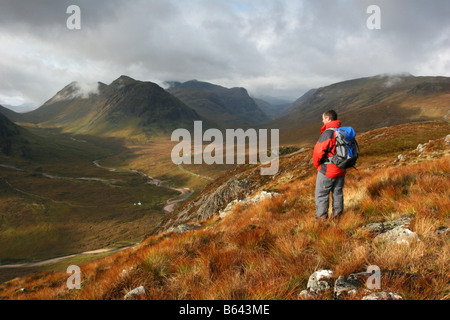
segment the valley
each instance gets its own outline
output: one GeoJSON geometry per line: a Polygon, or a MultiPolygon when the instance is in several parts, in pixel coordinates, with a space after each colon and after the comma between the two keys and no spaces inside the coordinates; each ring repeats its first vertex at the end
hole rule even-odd
{"type": "MultiPolygon", "coordinates": [[[[385,166],[400,153],[427,141],[440,138],[448,132],[448,98],[450,85],[447,78],[428,78],[404,77],[389,88],[383,87],[387,80],[382,76],[354,80],[311,90],[281,112],[266,117],[243,88],[228,89],[197,81],[179,84],[166,91],[154,84],[122,76],[109,85],[98,83],[98,93],[86,96],[78,95],[76,82],[67,86],[37,110],[22,114],[6,111],[0,114],[0,282],[30,274],[64,272],[69,263],[86,266],[130,248],[136,248],[173,228],[216,223],[215,217],[229,202],[250,194],[259,189],[276,190],[290,181],[307,181],[314,171],[308,165],[310,150],[321,126],[319,117],[323,110],[333,107],[342,115],[344,125],[354,126],[360,136],[371,147],[363,146],[360,164],[365,168],[380,168],[382,162],[385,166]],[[194,121],[202,121],[206,130],[213,127],[222,120],[218,132],[231,128],[280,129],[280,173],[264,177],[254,172],[261,164],[179,164],[172,163],[171,152],[178,142],[171,141],[170,135],[175,128],[185,128],[192,132],[194,121]],[[229,108],[241,98],[243,103],[235,111],[229,108]],[[236,121],[241,111],[245,113],[242,122],[236,121]]],[[[202,150],[209,145],[203,141],[202,150]]]]}

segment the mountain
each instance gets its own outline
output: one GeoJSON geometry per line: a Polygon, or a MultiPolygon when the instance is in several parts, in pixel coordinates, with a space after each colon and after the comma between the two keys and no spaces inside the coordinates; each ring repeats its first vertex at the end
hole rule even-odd
{"type": "Polygon", "coordinates": [[[256,103],[261,110],[271,119],[276,119],[285,114],[284,110],[289,106],[292,104],[288,102],[271,102],[265,99],[261,98],[253,98],[256,103]]]}
{"type": "Polygon", "coordinates": [[[321,114],[330,109],[335,109],[344,125],[352,126],[358,131],[363,131],[371,129],[416,121],[435,120],[440,120],[447,116],[449,111],[450,91],[450,77],[417,77],[407,74],[400,75],[382,75],[345,81],[317,89],[314,93],[305,99],[301,98],[288,107],[290,111],[287,115],[271,122],[268,126],[274,128],[279,128],[281,132],[281,140],[286,143],[301,143],[315,139],[321,126],[321,114]]]}
{"type": "Polygon", "coordinates": [[[294,110],[298,107],[304,102],[310,98],[317,90],[318,89],[311,89],[309,90],[299,98],[291,104],[283,109],[281,113],[282,113],[280,117],[284,116],[288,114],[294,110]]]}
{"type": "Polygon", "coordinates": [[[7,117],[10,121],[15,122],[20,122],[25,121],[25,116],[21,113],[19,113],[15,111],[1,105],[0,106],[0,114],[2,114],[7,117]]]}
{"type": "Polygon", "coordinates": [[[11,105],[3,105],[4,107],[18,113],[23,113],[31,111],[35,109],[36,109],[36,107],[32,105],[28,104],[22,104],[20,105],[15,106],[11,105]]]}
{"type": "Polygon", "coordinates": [[[239,126],[248,127],[268,121],[269,117],[263,112],[249,95],[246,89],[237,87],[228,89],[224,87],[206,82],[193,80],[182,83],[178,82],[167,82],[170,86],[167,91],[178,98],[197,112],[201,116],[214,122],[221,128],[235,128],[239,126]]]}
{"type": "Polygon", "coordinates": [[[184,127],[188,128],[193,125],[193,121],[202,119],[197,113],[155,83],[138,81],[126,76],[121,76],[109,85],[99,83],[92,85],[86,85],[76,82],[71,83],[60,91],[42,106],[34,111],[24,114],[31,122],[44,126],[61,128],[66,132],[107,136],[131,136],[144,134],[167,134],[177,128],[184,127]]]}
{"type": "MultiPolygon", "coordinates": [[[[0,155],[9,156],[14,155],[18,155],[25,158],[29,156],[30,147],[29,146],[29,142],[27,138],[29,134],[26,130],[18,126],[8,119],[5,115],[0,112],[0,155]]],[[[5,107],[0,106],[0,110],[5,107]]]]}

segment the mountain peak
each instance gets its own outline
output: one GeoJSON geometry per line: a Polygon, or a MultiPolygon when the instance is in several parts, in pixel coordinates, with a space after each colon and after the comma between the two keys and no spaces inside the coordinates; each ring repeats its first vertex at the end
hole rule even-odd
{"type": "Polygon", "coordinates": [[[130,77],[125,75],[121,75],[121,76],[112,82],[111,85],[116,86],[122,86],[131,84],[136,82],[138,81],[130,77]]]}

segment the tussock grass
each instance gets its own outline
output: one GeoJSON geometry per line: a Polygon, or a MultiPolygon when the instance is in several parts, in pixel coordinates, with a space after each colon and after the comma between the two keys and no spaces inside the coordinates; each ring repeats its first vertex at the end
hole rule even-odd
{"type": "MultiPolygon", "coordinates": [[[[144,285],[147,294],[134,298],[139,299],[298,299],[299,292],[306,288],[309,276],[318,269],[330,268],[338,276],[367,270],[369,265],[377,265],[381,270],[381,286],[383,291],[397,292],[405,299],[441,299],[450,294],[450,241],[448,236],[438,236],[435,231],[442,226],[450,226],[450,183],[449,177],[450,164],[448,156],[403,166],[397,165],[353,171],[347,176],[345,191],[345,213],[338,221],[315,222],[314,188],[315,176],[311,175],[277,186],[280,195],[254,205],[238,206],[224,219],[213,218],[206,222],[207,227],[181,234],[167,233],[150,237],[137,248],[126,250],[83,267],[82,272],[83,277],[82,290],[69,292],[65,287],[66,274],[50,274],[16,279],[0,286],[0,297],[16,299],[120,299],[132,289],[144,285]],[[410,229],[419,235],[419,240],[407,246],[373,241],[373,237],[361,228],[368,223],[393,220],[404,216],[411,216],[410,229]],[[19,287],[27,287],[27,292],[14,293],[19,287]],[[124,276],[123,269],[130,270],[124,276]]],[[[321,299],[332,298],[324,294],[321,299]]]]}

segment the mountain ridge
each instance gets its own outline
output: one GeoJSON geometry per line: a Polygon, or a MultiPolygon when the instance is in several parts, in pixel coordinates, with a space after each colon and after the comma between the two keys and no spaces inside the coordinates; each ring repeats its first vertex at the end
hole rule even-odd
{"type": "Polygon", "coordinates": [[[153,134],[167,133],[176,128],[181,127],[192,126],[193,121],[202,119],[196,112],[188,107],[178,99],[169,94],[162,88],[154,83],[135,80],[127,76],[121,76],[108,85],[98,82],[95,86],[83,87],[76,82],[72,82],[61,90],[39,108],[24,115],[28,121],[45,126],[61,127],[67,132],[87,134],[114,135],[123,130],[122,136],[146,133],[153,134]]]}
{"type": "Polygon", "coordinates": [[[247,89],[240,87],[227,88],[214,84],[196,80],[192,80],[183,83],[179,82],[166,82],[169,86],[167,91],[178,98],[205,118],[209,119],[222,128],[235,128],[239,126],[248,127],[268,121],[269,117],[262,111],[254,100],[249,95],[247,89]]]}
{"type": "Polygon", "coordinates": [[[333,108],[338,114],[344,125],[352,126],[358,131],[364,131],[382,127],[417,121],[440,120],[450,116],[448,101],[450,100],[450,77],[417,77],[410,75],[379,75],[371,77],[366,77],[344,81],[319,88],[311,95],[305,99],[300,99],[287,108],[291,111],[286,115],[267,124],[271,128],[280,128],[280,139],[285,143],[299,144],[312,141],[317,138],[317,133],[322,125],[321,120],[322,113],[333,108]]]}

